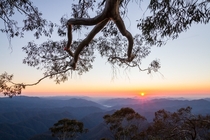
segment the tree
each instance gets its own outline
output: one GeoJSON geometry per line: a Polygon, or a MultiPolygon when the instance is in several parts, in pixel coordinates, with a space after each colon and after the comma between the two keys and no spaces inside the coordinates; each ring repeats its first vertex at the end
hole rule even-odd
{"type": "MultiPolygon", "coordinates": [[[[145,70],[140,67],[141,61],[149,55],[151,46],[162,46],[170,38],[174,39],[178,37],[180,33],[187,30],[194,23],[209,23],[210,11],[209,5],[210,1],[208,0],[192,0],[188,1],[184,0],[151,0],[148,6],[151,14],[138,20],[137,28],[139,29],[139,34],[133,35],[125,28],[123,17],[125,17],[128,11],[127,8],[127,4],[134,1],[128,0],[103,0],[99,1],[91,0],[85,0],[73,1],[72,8],[72,18],[68,19],[65,16],[61,17],[61,25],[48,21],[42,18],[42,13],[34,6],[30,0],[19,0],[15,1],[9,0],[1,0],[0,5],[1,9],[0,16],[6,27],[0,30],[0,31],[7,34],[11,38],[18,36],[24,37],[24,31],[34,31],[35,38],[38,38],[43,35],[50,37],[53,31],[57,30],[58,36],[63,37],[68,36],[68,40],[63,40],[57,41],[49,40],[39,45],[32,41],[22,48],[27,55],[28,56],[24,58],[23,63],[36,68],[44,70],[44,76],[34,84],[21,84],[11,83],[12,79],[4,83],[10,90],[8,83],[25,86],[18,86],[20,89],[20,93],[23,87],[35,85],[45,78],[54,78],[57,83],[63,82],[67,80],[71,70],[73,70],[81,74],[88,71],[92,68],[92,64],[95,58],[93,53],[97,50],[102,57],[107,57],[107,61],[111,64],[112,68],[118,66],[123,68],[136,67],[141,71],[148,71],[149,74],[153,71],[157,72],[160,67],[160,62],[157,60],[152,61],[145,70]],[[85,30],[83,29],[90,25],[95,25],[89,34],[82,40],[72,40],[72,31],[76,31],[85,30]],[[23,20],[23,27],[19,27],[16,21],[12,20],[12,16],[17,12],[26,15],[26,19],[23,20]],[[96,17],[89,17],[90,10],[96,13],[96,17]],[[97,33],[100,36],[95,36],[97,33]]],[[[13,92],[4,88],[1,92],[3,91],[5,95],[15,95],[13,92]]],[[[140,3],[143,1],[141,0],[135,2],[140,3]]],[[[10,78],[12,75],[7,74],[10,78]]]]}
{"type": "Polygon", "coordinates": [[[74,139],[77,135],[79,133],[86,133],[87,131],[88,130],[83,128],[83,123],[76,120],[72,120],[68,119],[64,118],[66,119],[62,119],[58,121],[58,122],[54,124],[54,126],[50,128],[51,133],[52,131],[52,136],[55,137],[55,136],[58,137],[59,140],[63,140],[74,139]]]}
{"type": "Polygon", "coordinates": [[[109,128],[113,134],[115,140],[133,140],[142,139],[140,134],[142,130],[143,126],[143,122],[147,119],[146,118],[137,113],[132,109],[127,107],[128,108],[122,108],[119,110],[118,110],[111,115],[106,115],[103,117],[106,123],[109,127],[109,128]],[[138,137],[135,136],[139,135],[138,136],[138,137]]]}
{"type": "Polygon", "coordinates": [[[207,116],[197,115],[193,115],[191,112],[192,108],[191,107],[187,107],[185,108],[181,108],[176,112],[172,113],[168,111],[162,110],[155,112],[155,117],[153,121],[153,123],[148,129],[146,132],[148,137],[148,139],[168,140],[187,139],[195,140],[200,139],[209,139],[210,134],[209,129],[210,131],[210,116],[206,115],[207,116]]]}

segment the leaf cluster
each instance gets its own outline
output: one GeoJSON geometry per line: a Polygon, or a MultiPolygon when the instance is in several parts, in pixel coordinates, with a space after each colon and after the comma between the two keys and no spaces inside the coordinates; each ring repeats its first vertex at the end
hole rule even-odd
{"type": "Polygon", "coordinates": [[[143,129],[139,129],[145,125],[146,118],[137,113],[131,108],[122,108],[116,111],[112,115],[106,114],[103,118],[110,130],[113,134],[115,140],[127,139],[132,140],[169,140],[186,139],[195,140],[199,139],[201,140],[205,140],[210,138],[210,116],[208,115],[204,116],[200,115],[195,115],[191,113],[192,108],[188,106],[188,107],[179,109],[175,112],[170,112],[163,109],[155,112],[155,117],[151,123],[143,129]]]}
{"type": "Polygon", "coordinates": [[[137,134],[140,133],[140,123],[141,123],[146,120],[146,118],[137,113],[132,109],[127,107],[128,108],[121,108],[121,109],[116,111],[114,114],[110,115],[106,115],[103,117],[106,123],[109,127],[109,128],[112,132],[114,134],[114,138],[117,140],[126,139],[134,139],[137,134]]]}
{"type": "MultiPolygon", "coordinates": [[[[136,56],[131,63],[127,63],[118,58],[126,57],[127,46],[127,42],[125,38],[118,34],[113,35],[108,31],[108,36],[101,36],[92,40],[84,49],[80,54],[80,57],[78,62],[76,71],[80,75],[92,69],[95,57],[94,54],[96,49],[102,57],[107,57],[111,65],[118,66],[123,68],[128,67],[138,67],[141,71],[140,66],[142,59],[146,58],[150,53],[150,46],[143,46],[142,39],[140,35],[136,35],[134,38],[134,46],[133,51],[136,56]]],[[[65,82],[68,78],[72,69],[70,64],[72,57],[62,49],[66,46],[67,42],[65,40],[57,41],[48,40],[40,45],[39,46],[33,42],[29,42],[26,46],[21,49],[28,55],[24,58],[23,63],[36,68],[44,70],[44,76],[48,75],[52,78],[55,78],[56,83],[65,82]]],[[[160,67],[160,63],[155,60],[150,65],[148,68],[143,70],[148,70],[148,73],[151,73],[153,71],[157,71],[160,67]]],[[[77,47],[82,40],[78,40],[73,42],[71,46],[73,52],[77,47]]]]}
{"type": "Polygon", "coordinates": [[[21,94],[21,90],[25,88],[25,85],[23,84],[17,84],[12,82],[13,76],[14,75],[8,75],[6,72],[0,75],[0,93],[2,93],[6,96],[12,97],[17,95],[21,94]]]}
{"type": "Polygon", "coordinates": [[[138,25],[137,23],[137,28],[141,30],[142,34],[151,45],[156,45],[160,46],[165,43],[165,39],[171,38],[174,39],[178,37],[180,33],[189,29],[192,24],[195,23],[202,23],[206,24],[209,23],[210,17],[210,1],[208,0],[204,0],[200,1],[196,0],[151,0],[149,5],[148,7],[149,11],[150,9],[151,15],[144,18],[140,19],[138,25]]]}
{"type": "Polygon", "coordinates": [[[193,139],[191,140],[200,139],[207,139],[209,138],[210,122],[210,116],[194,115],[191,112],[192,108],[190,107],[185,107],[187,108],[182,108],[180,109],[176,112],[172,113],[168,111],[164,110],[160,110],[155,113],[155,117],[153,121],[153,125],[150,126],[147,131],[147,134],[150,139],[154,138],[162,140],[162,139],[167,140],[186,139],[193,139]]]}
{"type": "Polygon", "coordinates": [[[53,31],[54,26],[56,26],[55,24],[42,18],[42,14],[38,9],[37,7],[33,5],[33,3],[29,0],[1,0],[0,3],[0,19],[3,20],[4,24],[4,28],[1,28],[0,31],[7,34],[9,38],[10,39],[16,36],[24,37],[24,32],[29,31],[35,31],[34,34],[34,35],[37,39],[41,36],[44,35],[48,37],[50,37],[53,31]],[[23,24],[22,26],[18,25],[18,22],[12,18],[15,18],[13,17],[16,13],[20,13],[20,14],[25,16],[25,18],[23,20],[23,24]]]}
{"type": "Polygon", "coordinates": [[[63,140],[67,139],[74,138],[79,134],[77,133],[86,133],[87,131],[87,129],[84,129],[83,123],[76,120],[72,120],[67,118],[65,118],[58,121],[58,122],[54,124],[54,126],[50,128],[50,130],[52,134],[53,137],[58,137],[59,139],[63,139],[63,140]]]}
{"type": "MultiPolygon", "coordinates": [[[[49,40],[45,42],[38,46],[33,42],[29,42],[28,45],[22,48],[24,50],[23,51],[28,55],[24,58],[23,63],[29,65],[27,66],[37,67],[35,68],[44,70],[44,76],[48,76],[48,74],[50,78],[54,78],[55,76],[55,82],[58,83],[68,80],[69,72],[69,71],[73,69],[70,67],[70,62],[72,58],[72,57],[67,54],[63,49],[66,43],[66,40],[56,41],[49,40]]],[[[81,53],[81,54],[77,69],[74,71],[77,71],[80,76],[82,73],[87,71],[92,68],[92,63],[94,59],[93,54],[93,48],[91,44],[90,47],[86,47],[81,53]]],[[[81,41],[74,41],[72,44],[73,48],[76,48],[80,42],[81,41]]]]}

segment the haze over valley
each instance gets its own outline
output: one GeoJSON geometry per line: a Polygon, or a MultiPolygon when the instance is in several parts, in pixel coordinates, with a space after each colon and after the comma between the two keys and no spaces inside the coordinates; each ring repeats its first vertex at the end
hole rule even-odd
{"type": "Polygon", "coordinates": [[[84,96],[79,97],[69,96],[45,97],[37,97],[17,96],[12,98],[0,98],[0,139],[9,140],[21,140],[52,139],[57,139],[52,137],[49,129],[55,123],[59,120],[64,118],[75,119],[84,123],[84,128],[88,128],[88,133],[77,136],[77,140],[88,140],[99,139],[104,137],[110,134],[109,129],[106,125],[103,118],[107,114],[112,114],[116,111],[124,107],[129,107],[133,109],[141,115],[146,118],[146,123],[143,124],[146,125],[152,122],[154,117],[154,113],[159,110],[163,109],[172,112],[174,112],[181,108],[192,107],[192,113],[205,115],[210,114],[210,98],[198,99],[191,100],[183,98],[160,98],[156,99],[136,98],[102,98],[98,99],[84,96]]]}

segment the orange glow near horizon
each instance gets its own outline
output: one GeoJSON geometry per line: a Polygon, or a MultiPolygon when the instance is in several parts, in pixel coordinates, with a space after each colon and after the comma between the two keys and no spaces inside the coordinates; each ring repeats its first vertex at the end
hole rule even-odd
{"type": "Polygon", "coordinates": [[[23,90],[23,95],[27,95],[34,96],[38,95],[39,96],[59,96],[64,95],[75,96],[84,96],[105,97],[170,97],[168,96],[178,97],[193,96],[191,97],[197,96],[206,97],[210,97],[210,88],[201,88],[191,87],[181,88],[176,87],[172,88],[172,87],[164,88],[158,87],[160,88],[153,88],[155,87],[147,88],[132,88],[132,89],[127,87],[119,88],[121,87],[112,88],[114,87],[107,88],[103,87],[93,88],[86,86],[82,88],[78,86],[73,86],[75,87],[68,86],[56,85],[52,87],[33,86],[35,87],[27,87],[26,90],[23,90]]]}
{"type": "Polygon", "coordinates": [[[210,97],[210,86],[208,83],[204,84],[197,85],[193,84],[189,85],[178,84],[174,85],[173,84],[161,85],[154,85],[150,84],[146,85],[127,85],[129,84],[118,85],[114,83],[109,84],[105,85],[100,83],[96,83],[94,86],[91,82],[86,84],[82,83],[65,83],[59,84],[57,85],[52,82],[48,82],[42,84],[30,87],[26,87],[26,88],[27,89],[23,90],[23,95],[27,95],[34,96],[36,95],[41,96],[59,96],[64,95],[75,96],[85,96],[106,97],[141,97],[145,96],[148,97],[163,97],[172,96],[176,97],[195,96],[206,96],[210,97]],[[144,95],[141,94],[144,93],[144,95]]]}

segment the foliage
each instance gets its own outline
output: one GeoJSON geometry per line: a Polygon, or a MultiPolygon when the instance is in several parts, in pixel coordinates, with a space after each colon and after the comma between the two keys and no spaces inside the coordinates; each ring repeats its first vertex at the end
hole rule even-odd
{"type": "Polygon", "coordinates": [[[194,115],[191,112],[192,108],[191,107],[187,107],[185,108],[181,108],[176,112],[172,113],[168,111],[162,110],[155,112],[155,117],[153,121],[153,124],[148,128],[147,133],[149,139],[168,140],[187,139],[195,140],[200,139],[209,139],[210,133],[210,116],[194,115]]]}
{"type": "Polygon", "coordinates": [[[210,17],[210,11],[209,7],[210,5],[210,1],[208,0],[199,0],[201,1],[195,0],[151,0],[149,5],[148,8],[152,14],[152,15],[139,20],[139,22],[137,26],[142,32],[142,34],[148,42],[149,44],[153,45],[157,45],[161,46],[164,42],[165,37],[166,39],[170,38],[174,39],[178,37],[180,33],[189,29],[192,24],[197,23],[202,23],[206,24],[209,23],[210,17]]]}
{"type": "Polygon", "coordinates": [[[16,36],[24,37],[24,32],[27,31],[33,31],[35,30],[34,36],[37,38],[38,38],[43,35],[50,37],[53,31],[53,27],[56,25],[49,21],[46,21],[48,20],[42,18],[42,14],[38,9],[37,7],[33,5],[33,3],[29,0],[1,0],[0,3],[0,19],[3,20],[5,27],[1,29],[0,30],[2,32],[8,34],[8,38],[12,38],[16,36]],[[18,25],[18,21],[12,19],[14,18],[13,16],[17,13],[19,13],[25,16],[22,23],[23,23],[23,26],[18,25]]]}
{"type": "Polygon", "coordinates": [[[83,128],[83,123],[76,120],[72,120],[68,119],[64,118],[66,119],[62,119],[58,121],[58,122],[54,124],[54,126],[50,128],[51,133],[52,131],[52,136],[57,137],[61,140],[72,139],[76,137],[78,133],[86,133],[87,131],[88,130],[83,128]]]}
{"type": "MultiPolygon", "coordinates": [[[[142,123],[146,120],[145,117],[144,117],[137,113],[132,109],[127,107],[128,108],[122,108],[119,110],[118,110],[111,115],[106,115],[103,117],[106,123],[109,127],[109,128],[112,132],[114,136],[114,139],[117,140],[127,139],[132,140],[137,139],[136,135],[137,136],[140,132],[142,123]]],[[[142,137],[137,137],[139,138],[141,138],[142,137]]]]}
{"type": "Polygon", "coordinates": [[[116,140],[120,139],[139,140],[137,139],[144,140],[173,140],[182,139],[199,140],[197,139],[205,140],[210,138],[210,116],[208,115],[204,116],[200,115],[193,115],[191,112],[192,108],[191,107],[187,107],[185,108],[181,108],[175,112],[172,113],[163,109],[156,112],[155,113],[155,118],[154,118],[152,123],[149,125],[147,129],[139,131],[142,126],[147,127],[143,122],[146,120],[145,118],[134,111],[133,109],[129,108],[122,108],[111,115],[105,115],[104,118],[105,121],[109,127],[110,131],[113,132],[114,137],[116,140]]]}
{"type": "Polygon", "coordinates": [[[6,97],[6,95],[10,97],[14,96],[15,95],[21,94],[21,90],[25,88],[25,85],[23,84],[17,84],[12,82],[13,76],[14,75],[9,75],[6,73],[4,73],[0,75],[0,93],[3,93],[6,97]]]}

